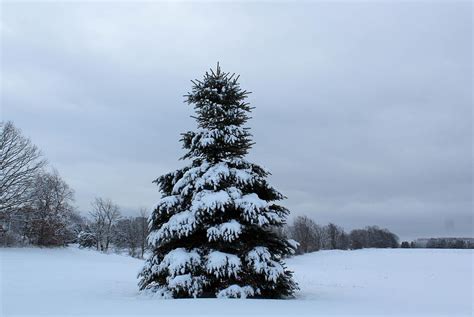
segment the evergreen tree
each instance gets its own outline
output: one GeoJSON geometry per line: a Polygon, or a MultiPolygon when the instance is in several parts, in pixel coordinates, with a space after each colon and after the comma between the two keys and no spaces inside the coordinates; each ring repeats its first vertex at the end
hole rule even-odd
{"type": "Polygon", "coordinates": [[[274,203],[285,197],[269,185],[266,179],[270,173],[263,168],[243,159],[253,144],[249,130],[245,125],[252,109],[246,101],[248,92],[241,89],[236,75],[222,72],[218,64],[216,69],[206,73],[202,81],[194,80],[192,91],[185,96],[187,103],[193,105],[196,113],[197,130],[184,133],[181,140],[186,153],[183,158],[191,161],[189,166],[164,175],[154,181],[159,187],[163,197],[149,219],[150,232],[148,239],[152,253],[139,276],[139,289],[167,298],[191,297],[247,297],[280,298],[291,296],[297,288],[282,259],[296,249],[294,244],[278,236],[276,228],[283,226],[289,211],[285,208],[274,203]]]}

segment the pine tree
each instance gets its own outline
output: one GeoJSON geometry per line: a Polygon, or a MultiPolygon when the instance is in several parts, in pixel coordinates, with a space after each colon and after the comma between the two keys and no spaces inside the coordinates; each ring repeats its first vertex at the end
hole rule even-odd
{"type": "Polygon", "coordinates": [[[192,91],[185,96],[187,103],[194,106],[198,129],[183,134],[181,140],[186,153],[183,158],[192,161],[189,166],[164,175],[154,181],[159,187],[163,197],[149,219],[150,232],[148,239],[152,252],[139,276],[139,289],[167,298],[194,297],[244,297],[283,298],[291,296],[298,287],[292,279],[292,272],[287,270],[282,259],[295,251],[295,245],[277,234],[276,228],[283,226],[289,211],[285,208],[274,203],[285,197],[269,185],[266,179],[270,172],[243,159],[253,144],[249,130],[245,125],[252,109],[246,100],[249,93],[241,88],[236,75],[222,72],[218,63],[216,71],[206,72],[202,81],[194,80],[192,91]]]}

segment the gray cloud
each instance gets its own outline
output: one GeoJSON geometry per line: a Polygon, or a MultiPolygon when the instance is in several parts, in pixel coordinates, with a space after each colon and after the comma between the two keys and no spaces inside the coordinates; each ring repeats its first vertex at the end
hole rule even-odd
{"type": "Polygon", "coordinates": [[[2,3],[1,39],[2,49],[2,80],[1,119],[12,120],[41,147],[52,164],[75,189],[79,208],[86,212],[94,195],[108,196],[130,211],[144,205],[151,208],[160,196],[151,181],[161,174],[185,164],[177,160],[183,153],[178,142],[179,134],[194,127],[191,107],[184,105],[182,96],[190,89],[190,79],[199,77],[219,60],[226,70],[240,73],[243,87],[253,92],[249,100],[256,108],[250,123],[256,143],[249,158],[273,171],[272,182],[289,197],[285,203],[295,215],[307,213],[322,223],[333,221],[349,229],[370,224],[385,226],[408,238],[433,235],[472,235],[472,3],[460,2],[285,3],[86,3],[45,3],[2,3]]]}

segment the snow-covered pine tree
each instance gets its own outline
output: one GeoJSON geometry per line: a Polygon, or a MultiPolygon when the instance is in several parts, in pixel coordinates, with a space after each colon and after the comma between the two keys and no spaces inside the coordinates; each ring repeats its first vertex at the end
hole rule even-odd
{"type": "Polygon", "coordinates": [[[183,158],[193,161],[189,166],[162,176],[153,181],[159,185],[162,197],[149,219],[150,232],[148,239],[152,252],[139,276],[139,289],[167,298],[192,297],[242,297],[284,298],[292,295],[297,287],[281,258],[295,251],[295,245],[280,237],[274,229],[283,225],[289,212],[287,209],[274,203],[285,197],[269,185],[266,179],[270,173],[263,168],[246,161],[244,157],[252,146],[251,135],[245,125],[252,109],[246,101],[248,92],[241,89],[236,74],[223,73],[218,64],[216,69],[206,73],[202,81],[193,81],[192,92],[185,96],[187,103],[194,105],[198,127],[197,131],[184,133],[182,138],[183,146],[187,151],[183,158]]]}

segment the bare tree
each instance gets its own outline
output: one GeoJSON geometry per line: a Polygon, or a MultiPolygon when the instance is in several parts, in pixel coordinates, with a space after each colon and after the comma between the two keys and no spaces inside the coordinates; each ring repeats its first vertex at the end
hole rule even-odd
{"type": "Polygon", "coordinates": [[[123,218],[117,221],[116,225],[114,226],[113,243],[116,248],[121,249],[127,249],[129,254],[134,257],[138,257],[143,258],[145,250],[147,249],[147,241],[148,229],[146,213],[146,209],[141,209],[138,217],[133,217],[123,218]]]}
{"type": "Polygon", "coordinates": [[[323,249],[347,249],[350,243],[349,237],[345,232],[343,228],[332,223],[327,224],[329,225],[324,226],[323,231],[323,249]]]}
{"type": "Polygon", "coordinates": [[[350,232],[350,248],[353,249],[361,249],[367,247],[368,243],[367,242],[368,237],[367,236],[367,231],[363,229],[355,229],[350,232]]]}
{"type": "Polygon", "coordinates": [[[391,232],[387,229],[382,229],[376,226],[369,226],[364,229],[367,231],[367,247],[376,248],[397,248],[399,239],[398,236],[391,232]]]}
{"type": "Polygon", "coordinates": [[[129,255],[136,257],[137,253],[136,253],[138,246],[138,233],[135,222],[133,217],[129,217],[127,218],[123,218],[117,221],[116,225],[114,226],[113,243],[116,248],[120,249],[124,249],[124,248],[128,250],[129,255]]]}
{"type": "Polygon", "coordinates": [[[92,202],[93,209],[90,214],[93,220],[93,229],[96,236],[98,250],[106,251],[108,250],[113,237],[113,227],[120,218],[121,217],[119,207],[109,199],[97,198],[92,202]]]}
{"type": "Polygon", "coordinates": [[[350,246],[352,249],[369,248],[398,248],[398,236],[391,232],[387,229],[382,229],[376,226],[369,226],[364,229],[360,229],[352,230],[350,234],[350,246]]]}
{"type": "Polygon", "coordinates": [[[97,250],[102,250],[104,249],[103,240],[104,242],[105,228],[105,216],[104,214],[98,206],[95,206],[95,201],[92,203],[93,209],[90,213],[91,219],[92,219],[91,226],[91,230],[95,237],[96,245],[97,250]]]}
{"type": "Polygon", "coordinates": [[[67,240],[70,235],[69,230],[70,217],[73,213],[74,192],[68,185],[59,175],[56,170],[50,173],[46,172],[39,173],[36,177],[34,182],[30,199],[31,200],[30,207],[26,211],[27,230],[26,234],[31,242],[37,245],[63,245],[67,243],[67,240]]]}
{"type": "Polygon", "coordinates": [[[146,209],[145,208],[141,208],[139,212],[139,217],[136,218],[138,234],[138,241],[141,253],[141,258],[145,257],[144,256],[144,253],[148,246],[147,240],[148,232],[149,234],[148,227],[148,213],[146,209]]]}
{"type": "Polygon", "coordinates": [[[306,216],[299,216],[294,220],[292,224],[288,229],[290,238],[291,238],[299,242],[299,246],[296,253],[301,254],[320,250],[321,246],[321,228],[311,219],[306,216]]]}
{"type": "Polygon", "coordinates": [[[23,207],[30,202],[31,196],[30,191],[36,175],[47,162],[41,158],[41,154],[38,148],[27,138],[21,135],[21,131],[14,126],[12,122],[0,122],[0,220],[6,223],[8,231],[13,213],[23,207]]]}

